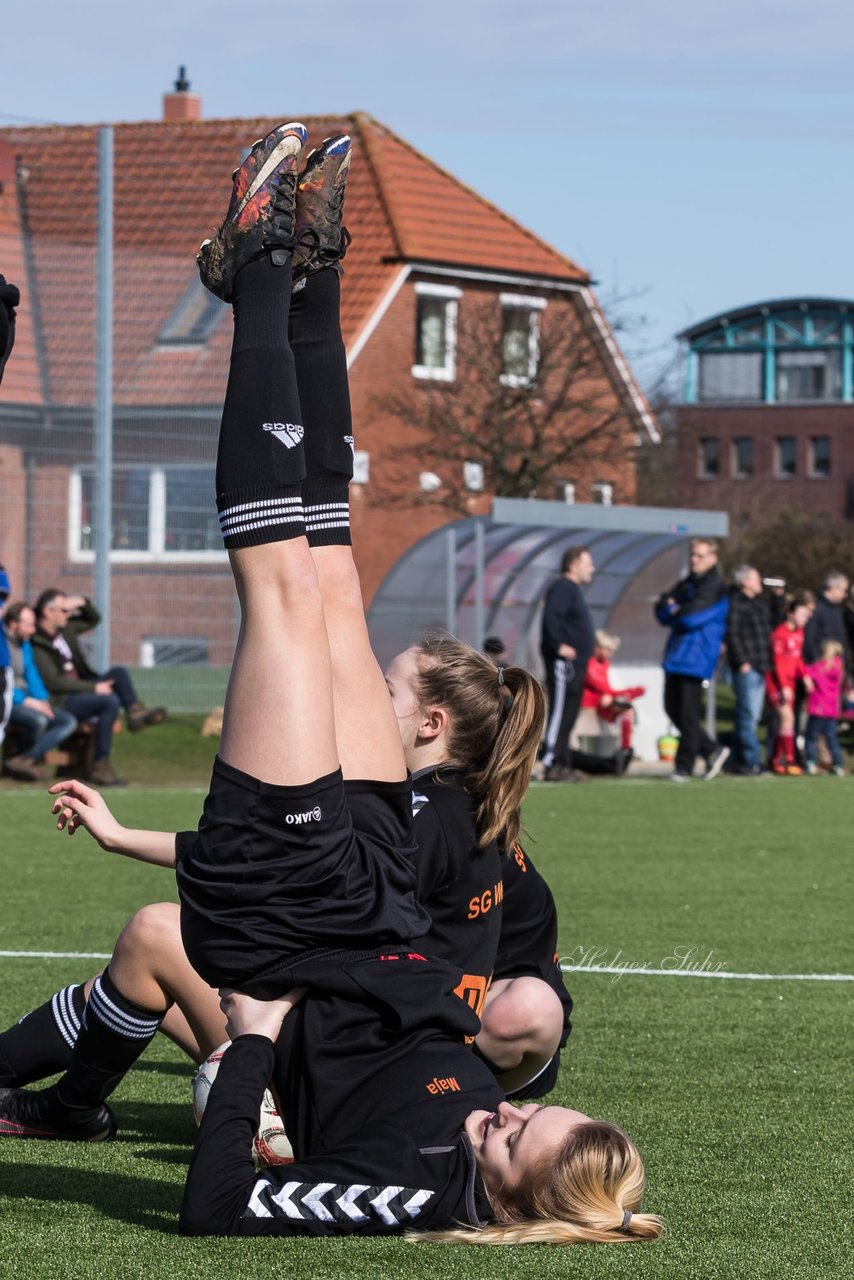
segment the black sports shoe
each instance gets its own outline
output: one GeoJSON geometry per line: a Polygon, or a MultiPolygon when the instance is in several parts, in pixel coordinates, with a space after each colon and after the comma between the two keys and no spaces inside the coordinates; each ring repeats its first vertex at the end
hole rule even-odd
{"type": "Polygon", "coordinates": [[[344,198],[351,157],[351,138],[345,134],[327,138],[309,154],[306,166],[297,184],[295,229],[296,245],[293,255],[293,277],[295,282],[310,274],[332,266],[340,272],[340,260],[345,254],[351,238],[341,223],[344,198]]]}
{"type": "Polygon", "coordinates": [[[96,1142],[112,1140],[117,1130],[117,1122],[111,1109],[105,1105],[90,1109],[64,1109],[56,1100],[51,1089],[36,1091],[21,1089],[0,1089],[0,1138],[7,1138],[96,1142]]]}
{"type": "Polygon", "coordinates": [[[255,143],[246,159],[233,175],[233,192],[226,216],[215,238],[203,242],[197,257],[202,283],[213,293],[227,302],[232,300],[235,276],[243,266],[271,252],[275,265],[283,265],[294,246],[295,199],[300,158],[307,134],[304,125],[294,122],[278,126],[265,138],[255,143]]]}

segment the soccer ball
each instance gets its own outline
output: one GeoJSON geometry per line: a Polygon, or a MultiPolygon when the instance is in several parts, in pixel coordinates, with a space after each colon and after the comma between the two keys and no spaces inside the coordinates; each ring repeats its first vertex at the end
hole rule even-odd
{"type": "Polygon", "coordinates": [[[193,1109],[196,1122],[200,1126],[207,1103],[210,1090],[217,1075],[221,1061],[225,1053],[230,1047],[232,1041],[228,1041],[221,1045],[203,1062],[194,1076],[192,1083],[193,1109]]]}
{"type": "Polygon", "coordinates": [[[253,1140],[253,1154],[259,1167],[293,1164],[295,1157],[275,1100],[270,1090],[266,1089],[263,1096],[261,1107],[259,1128],[253,1140]]]}
{"type": "MultiPolygon", "coordinates": [[[[253,1138],[252,1152],[258,1166],[284,1165],[292,1163],[295,1157],[276,1103],[270,1089],[265,1089],[260,1110],[258,1130],[253,1138]]],[[[228,1041],[215,1050],[201,1065],[193,1079],[193,1110],[197,1124],[201,1124],[210,1091],[218,1072],[221,1061],[232,1042],[228,1041]]]]}

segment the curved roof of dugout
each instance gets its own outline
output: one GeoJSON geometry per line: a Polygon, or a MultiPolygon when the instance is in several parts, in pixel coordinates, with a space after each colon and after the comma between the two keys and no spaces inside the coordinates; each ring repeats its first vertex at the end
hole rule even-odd
{"type": "Polygon", "coordinates": [[[491,519],[464,519],[431,533],[407,550],[383,580],[369,611],[369,625],[375,650],[383,665],[428,626],[445,626],[480,648],[486,634],[503,638],[510,660],[536,670],[539,663],[539,626],[544,595],[559,572],[561,557],[569,546],[588,546],[596,565],[595,577],[584,593],[596,626],[621,636],[621,664],[659,664],[664,636],[651,611],[656,598],[685,572],[687,542],[694,536],[725,536],[729,527],[725,513],[658,508],[611,507],[514,500],[495,500],[491,519]]]}

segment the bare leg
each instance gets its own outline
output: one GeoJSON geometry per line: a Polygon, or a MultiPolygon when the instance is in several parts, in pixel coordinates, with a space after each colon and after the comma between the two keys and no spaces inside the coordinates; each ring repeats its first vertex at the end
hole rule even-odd
{"type": "Polygon", "coordinates": [[[144,1008],[154,1011],[163,1011],[178,1008],[181,1016],[175,1016],[160,1028],[182,1048],[198,1061],[202,1060],[226,1039],[225,1020],[219,1006],[219,996],[192,970],[180,940],[179,907],[168,902],[142,907],[125,927],[118,940],[109,967],[112,979],[125,996],[144,1008]]]}
{"type": "Polygon", "coordinates": [[[349,545],[312,548],[324,608],[331,655],[335,731],[344,778],[396,781],[406,778],[406,768],[398,723],[395,717],[385,680],[371,648],[358,575],[349,545]]]}
{"type": "Polygon", "coordinates": [[[513,979],[498,979],[490,986],[482,1017],[482,1028],[475,1043],[487,1059],[503,1071],[498,1077],[499,1084],[508,1092],[525,1084],[550,1061],[559,1046],[564,1018],[562,1005],[556,993],[541,979],[529,975],[513,979]]]}

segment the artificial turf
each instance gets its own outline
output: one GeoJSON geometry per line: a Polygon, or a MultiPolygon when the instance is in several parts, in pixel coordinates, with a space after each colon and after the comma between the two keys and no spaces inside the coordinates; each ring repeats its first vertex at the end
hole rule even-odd
{"type": "MultiPolygon", "coordinates": [[[[641,1277],[793,1277],[823,1280],[850,1275],[850,981],[781,981],[642,975],[633,970],[694,964],[741,974],[853,974],[851,822],[854,784],[843,779],[766,779],[673,787],[657,781],[533,787],[526,809],[530,851],[553,885],[561,916],[561,955],[588,968],[568,975],[576,1006],[571,1044],[553,1099],[624,1124],[645,1154],[649,1175],[646,1204],[667,1218],[667,1241],[642,1246],[492,1249],[413,1245],[398,1241],[184,1241],[174,1231],[193,1128],[189,1099],[190,1065],[159,1037],[113,1097],[121,1128],[117,1141],[104,1147],[4,1141],[0,1155],[0,1277],[291,1277],[295,1280],[411,1277],[641,1277]],[[600,971],[624,965],[620,976],[600,971]]],[[[1,871],[4,889],[0,949],[105,952],[136,905],[174,896],[171,874],[103,854],[83,833],[71,840],[54,833],[43,796],[4,790],[1,871]]],[[[62,985],[95,971],[96,960],[4,957],[0,1025],[5,1025],[62,985]]],[[[197,819],[203,791],[155,789],[112,794],[115,811],[128,825],[188,826],[197,819]]]]}

